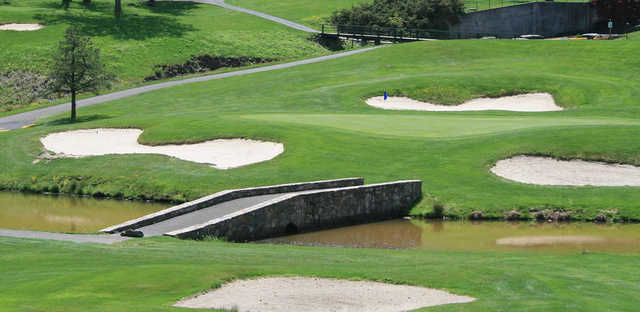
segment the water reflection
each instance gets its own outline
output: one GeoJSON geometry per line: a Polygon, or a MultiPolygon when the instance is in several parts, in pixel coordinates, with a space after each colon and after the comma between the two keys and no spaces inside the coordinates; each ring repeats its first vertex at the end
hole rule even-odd
{"type": "Polygon", "coordinates": [[[472,251],[496,251],[597,252],[636,253],[640,252],[640,224],[555,223],[471,222],[437,222],[421,220],[393,220],[384,222],[354,226],[276,238],[260,241],[265,243],[365,248],[389,248],[472,251]]]}
{"type": "Polygon", "coordinates": [[[96,232],[105,227],[157,211],[166,208],[167,204],[150,203],[129,201],[107,200],[101,200],[83,197],[48,196],[8,192],[0,192],[0,228],[11,229],[32,230],[62,232],[96,232]]]}

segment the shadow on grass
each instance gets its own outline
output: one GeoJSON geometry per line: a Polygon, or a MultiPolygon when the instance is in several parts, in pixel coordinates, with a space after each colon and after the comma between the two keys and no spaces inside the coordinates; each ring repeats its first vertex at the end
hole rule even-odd
{"type": "Polygon", "coordinates": [[[199,8],[201,4],[192,2],[183,2],[161,1],[157,1],[152,5],[148,2],[142,2],[130,4],[128,6],[144,9],[156,14],[167,15],[180,16],[187,15],[189,11],[199,8]]]}
{"type": "Polygon", "coordinates": [[[69,118],[67,117],[54,120],[44,123],[44,125],[48,126],[52,126],[67,125],[87,122],[99,120],[109,119],[113,117],[108,115],[98,114],[93,114],[95,115],[79,116],[77,117],[75,121],[73,121],[69,118]]]}
{"type": "Polygon", "coordinates": [[[68,4],[68,5],[61,1],[51,1],[38,3],[37,7],[49,9],[57,9],[61,10],[76,9],[86,9],[90,11],[97,12],[113,13],[114,3],[100,2],[83,3],[81,0],[77,0],[68,4]]]}
{"type": "Polygon", "coordinates": [[[181,23],[176,19],[171,17],[153,16],[144,16],[124,15],[119,17],[111,16],[68,14],[37,14],[33,17],[42,21],[47,25],[64,24],[77,26],[83,35],[90,36],[112,36],[113,38],[127,40],[145,40],[149,38],[162,37],[181,37],[187,32],[196,30],[193,26],[181,23]]]}

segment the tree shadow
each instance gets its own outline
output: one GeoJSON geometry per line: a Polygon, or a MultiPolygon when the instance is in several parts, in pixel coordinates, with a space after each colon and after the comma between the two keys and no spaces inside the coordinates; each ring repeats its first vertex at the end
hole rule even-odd
{"type": "Polygon", "coordinates": [[[157,1],[152,5],[148,2],[141,2],[128,4],[128,6],[144,9],[156,14],[169,15],[178,16],[182,16],[186,15],[190,11],[199,8],[202,4],[191,2],[184,2],[162,1],[157,1]]]}
{"type": "Polygon", "coordinates": [[[112,117],[108,115],[99,114],[95,114],[93,115],[81,116],[77,117],[75,121],[73,121],[69,118],[67,117],[61,118],[44,123],[44,125],[49,126],[67,125],[88,122],[98,120],[108,119],[112,118],[112,117]]]}
{"type": "Polygon", "coordinates": [[[133,40],[145,40],[149,38],[162,37],[181,37],[187,32],[196,30],[193,26],[181,23],[176,19],[171,17],[124,15],[119,17],[113,16],[84,15],[72,14],[37,14],[33,17],[44,22],[46,25],[65,24],[76,26],[80,30],[81,34],[88,36],[111,36],[116,39],[133,40]]]}
{"type": "Polygon", "coordinates": [[[85,3],[80,0],[76,0],[71,3],[65,3],[61,1],[55,1],[41,2],[34,6],[41,8],[50,9],[59,9],[64,10],[71,9],[71,5],[78,5],[85,9],[95,12],[113,12],[113,8],[114,4],[106,2],[97,2],[85,3]]]}

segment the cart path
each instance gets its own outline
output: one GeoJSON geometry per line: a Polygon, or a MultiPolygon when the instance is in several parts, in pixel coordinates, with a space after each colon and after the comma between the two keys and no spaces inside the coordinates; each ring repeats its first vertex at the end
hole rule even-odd
{"type": "MultiPolygon", "coordinates": [[[[77,107],[79,108],[115,100],[169,87],[186,84],[238,76],[287,68],[331,60],[365,52],[378,48],[379,47],[372,47],[362,49],[308,59],[285,63],[224,73],[208,75],[180,80],[164,82],[135,88],[115,92],[97,96],[77,101],[77,107]]],[[[70,102],[49,107],[12,115],[0,118],[0,131],[19,129],[34,123],[37,119],[65,112],[70,110],[70,102]]]]}
{"type": "Polygon", "coordinates": [[[177,216],[154,224],[134,229],[144,233],[144,237],[164,235],[166,233],[182,229],[207,222],[224,216],[253,206],[291,193],[276,193],[278,194],[261,195],[248,197],[227,201],[201,209],[183,215],[177,216]]]}
{"type": "Polygon", "coordinates": [[[121,242],[127,240],[128,238],[117,235],[91,234],[71,234],[47,232],[31,231],[16,230],[0,229],[0,237],[10,237],[19,238],[36,239],[51,240],[66,241],[78,243],[92,243],[111,244],[121,242]]]}
{"type": "Polygon", "coordinates": [[[248,9],[227,4],[222,0],[162,0],[165,1],[189,1],[193,2],[213,5],[221,7],[228,9],[237,11],[252,15],[275,22],[286,26],[292,28],[306,32],[311,33],[319,33],[319,31],[297,23],[281,18],[260,12],[248,9]]]}

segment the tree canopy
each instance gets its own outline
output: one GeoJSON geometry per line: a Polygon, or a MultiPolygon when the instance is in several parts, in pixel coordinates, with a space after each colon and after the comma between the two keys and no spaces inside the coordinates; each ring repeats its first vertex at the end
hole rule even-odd
{"type": "Polygon", "coordinates": [[[355,6],[350,9],[345,9],[334,12],[330,19],[333,25],[350,25],[407,28],[430,29],[446,29],[453,23],[457,22],[459,18],[464,12],[464,3],[460,0],[374,0],[373,3],[364,3],[358,6],[355,6]]]}
{"type": "Polygon", "coordinates": [[[75,121],[76,115],[76,94],[80,92],[84,92],[88,91],[97,93],[101,88],[106,87],[113,76],[105,70],[105,67],[100,58],[100,53],[98,48],[94,46],[90,38],[85,36],[82,36],[76,28],[72,27],[66,30],[64,40],[60,42],[51,68],[50,77],[54,79],[53,89],[58,92],[70,93],[72,97],[72,108],[71,119],[75,121]]]}

